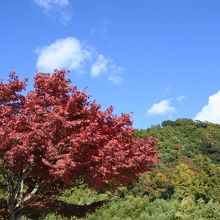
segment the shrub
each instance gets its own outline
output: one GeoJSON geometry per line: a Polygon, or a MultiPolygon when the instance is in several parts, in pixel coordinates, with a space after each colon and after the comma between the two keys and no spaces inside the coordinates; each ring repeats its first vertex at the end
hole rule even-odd
{"type": "Polygon", "coordinates": [[[99,193],[93,189],[89,188],[86,184],[84,184],[68,189],[67,189],[57,198],[60,200],[66,203],[81,205],[89,205],[95,202],[106,200],[110,197],[109,196],[107,193],[99,193]]]}

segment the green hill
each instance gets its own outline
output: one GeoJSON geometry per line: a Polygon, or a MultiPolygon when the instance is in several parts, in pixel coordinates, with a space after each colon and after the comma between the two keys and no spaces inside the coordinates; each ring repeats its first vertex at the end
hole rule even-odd
{"type": "Polygon", "coordinates": [[[188,119],[182,118],[175,121],[171,121],[169,120],[165,121],[160,125],[153,126],[145,130],[143,129],[140,130],[136,129],[135,132],[137,137],[142,138],[147,138],[151,136],[159,138],[158,145],[158,149],[161,153],[163,161],[167,163],[176,161],[183,157],[193,157],[199,154],[203,154],[208,156],[214,163],[220,163],[220,125],[207,122],[195,121],[188,119]]]}

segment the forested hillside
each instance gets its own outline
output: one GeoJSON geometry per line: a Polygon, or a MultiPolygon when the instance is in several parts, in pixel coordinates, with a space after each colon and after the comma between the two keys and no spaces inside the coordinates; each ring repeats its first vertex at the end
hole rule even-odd
{"type": "Polygon", "coordinates": [[[220,160],[220,125],[198,121],[194,121],[190,119],[178,119],[175,121],[166,120],[160,125],[153,126],[147,129],[135,130],[137,138],[148,138],[152,136],[158,138],[157,148],[161,156],[161,164],[155,167],[152,171],[143,173],[137,182],[134,183],[133,186],[126,188],[121,188],[120,191],[110,204],[99,210],[94,214],[88,217],[88,219],[153,219],[169,220],[176,219],[220,219],[220,160]]]}
{"type": "Polygon", "coordinates": [[[194,157],[199,154],[207,155],[214,163],[220,163],[220,125],[211,123],[198,121],[194,121],[190,119],[178,119],[175,121],[171,121],[169,120],[165,121],[160,125],[156,125],[149,128],[145,130],[136,130],[136,136],[140,138],[146,138],[152,136],[159,138],[158,147],[161,154],[162,158],[165,163],[171,163],[179,160],[184,157],[194,157]]]}
{"type": "Polygon", "coordinates": [[[161,156],[161,163],[153,168],[153,170],[143,173],[137,181],[127,187],[120,186],[114,191],[110,189],[98,192],[89,188],[86,184],[79,182],[73,187],[64,191],[64,192],[56,198],[66,206],[70,205],[87,206],[87,212],[80,209],[76,215],[71,217],[67,212],[65,213],[58,209],[50,213],[46,211],[40,216],[33,211],[29,217],[34,219],[41,218],[46,220],[63,219],[85,219],[94,220],[113,219],[117,220],[124,219],[156,220],[189,219],[220,219],[220,152],[220,125],[190,120],[192,119],[178,119],[175,121],[165,121],[160,125],[153,126],[145,130],[135,130],[136,137],[143,139],[148,138],[152,136],[158,138],[157,143],[157,147],[161,156]]]}

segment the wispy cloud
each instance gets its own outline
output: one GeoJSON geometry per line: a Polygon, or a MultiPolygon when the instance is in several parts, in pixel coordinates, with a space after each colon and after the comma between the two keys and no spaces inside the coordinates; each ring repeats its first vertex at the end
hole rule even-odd
{"type": "Polygon", "coordinates": [[[101,26],[103,31],[106,32],[110,31],[109,30],[109,27],[110,23],[111,23],[109,19],[105,18],[102,18],[100,21],[101,26]]]}
{"type": "Polygon", "coordinates": [[[187,98],[184,96],[178,96],[180,97],[176,97],[178,98],[176,99],[179,104],[183,104],[183,101],[187,98]]]}
{"type": "Polygon", "coordinates": [[[203,107],[199,113],[197,113],[196,117],[193,119],[196,120],[207,121],[215,123],[220,123],[220,91],[218,91],[218,92],[210,96],[209,97],[208,104],[203,107]]]}
{"type": "Polygon", "coordinates": [[[96,60],[91,67],[91,77],[94,78],[104,74],[107,74],[108,76],[108,80],[115,84],[120,84],[123,80],[122,76],[120,75],[122,71],[122,68],[116,65],[114,61],[111,59],[106,57],[102,54],[99,54],[96,60]]]}
{"type": "Polygon", "coordinates": [[[108,77],[108,80],[117,85],[121,83],[122,83],[123,79],[120,75],[112,75],[108,77]]]}
{"type": "Polygon", "coordinates": [[[37,5],[44,9],[45,14],[46,14],[54,18],[58,18],[62,25],[63,24],[67,24],[67,22],[71,20],[71,14],[68,10],[67,7],[69,4],[69,0],[33,0],[37,5]]]}
{"type": "Polygon", "coordinates": [[[153,104],[147,111],[147,112],[146,116],[161,115],[171,114],[176,112],[176,111],[175,107],[171,104],[170,100],[166,99],[164,100],[163,100],[158,103],[153,104]]]}
{"type": "Polygon", "coordinates": [[[90,33],[93,37],[94,36],[98,35],[100,38],[100,35],[103,39],[103,37],[105,38],[109,35],[107,35],[111,29],[111,25],[112,23],[110,19],[106,17],[104,17],[100,19],[95,25],[91,27],[90,33]]]}
{"type": "Polygon", "coordinates": [[[167,86],[164,91],[163,93],[166,95],[168,95],[169,94],[171,90],[171,86],[167,86]]]}
{"type": "Polygon", "coordinates": [[[116,65],[113,59],[97,52],[96,52],[95,48],[83,42],[78,39],[73,37],[68,37],[70,38],[59,39],[52,43],[36,49],[36,52],[38,56],[37,59],[36,66],[39,71],[47,72],[51,72],[55,69],[59,69],[63,68],[74,71],[77,73],[82,73],[86,69],[90,69],[90,78],[96,78],[102,75],[108,80],[115,84],[120,84],[123,80],[122,75],[121,77],[122,68],[116,65]]]}
{"type": "Polygon", "coordinates": [[[55,69],[64,68],[75,71],[80,72],[83,68],[86,62],[87,61],[92,58],[92,51],[89,47],[88,45],[84,44],[77,39],[75,38],[66,38],[64,39],[60,39],[49,45],[38,49],[36,51],[38,55],[37,64],[37,69],[41,71],[50,72],[51,72],[55,69]]]}
{"type": "Polygon", "coordinates": [[[100,54],[99,56],[98,54],[97,60],[95,62],[91,67],[91,76],[93,77],[97,77],[101,75],[102,74],[107,72],[109,68],[109,64],[110,62],[104,55],[100,54]]]}
{"type": "Polygon", "coordinates": [[[36,4],[44,8],[45,9],[49,9],[55,7],[64,7],[68,5],[69,3],[69,1],[67,0],[33,0],[36,4]]]}

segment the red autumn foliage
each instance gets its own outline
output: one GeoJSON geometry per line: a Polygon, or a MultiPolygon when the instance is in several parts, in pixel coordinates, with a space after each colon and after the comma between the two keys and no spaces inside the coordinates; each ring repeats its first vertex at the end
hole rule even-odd
{"type": "Polygon", "coordinates": [[[116,185],[120,183],[127,184],[131,182],[142,172],[150,169],[155,163],[159,162],[158,158],[158,154],[155,148],[155,139],[143,140],[139,140],[135,139],[130,116],[128,114],[114,115],[112,106],[104,111],[100,111],[100,106],[94,101],[90,101],[89,96],[75,87],[70,85],[70,80],[66,78],[66,70],[55,70],[53,74],[38,73],[35,78],[34,90],[25,95],[23,91],[26,86],[26,80],[21,82],[13,72],[10,76],[10,79],[8,83],[0,82],[0,158],[3,158],[7,167],[15,176],[25,171],[28,177],[35,181],[44,181],[51,182],[62,181],[67,184],[74,179],[80,178],[84,178],[93,186],[97,188],[103,187],[107,182],[116,185]]]}

